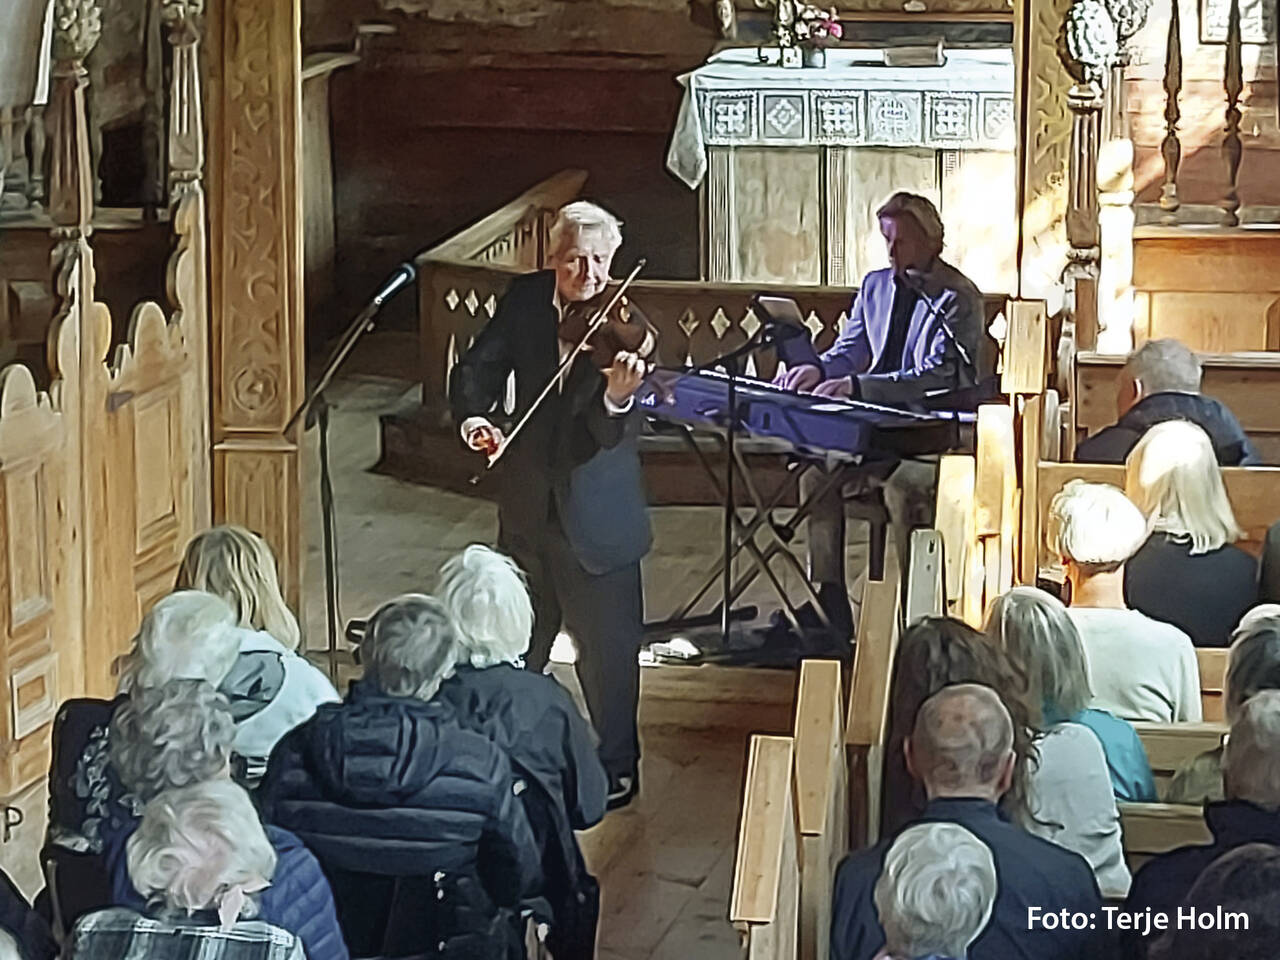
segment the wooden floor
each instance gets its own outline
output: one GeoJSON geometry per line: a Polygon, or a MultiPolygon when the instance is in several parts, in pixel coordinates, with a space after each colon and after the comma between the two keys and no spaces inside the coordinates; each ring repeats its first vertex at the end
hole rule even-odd
{"type": "MultiPolygon", "coordinates": [[[[642,768],[640,797],[628,809],[612,814],[581,838],[591,868],[601,882],[603,903],[598,955],[613,960],[738,957],[737,935],[726,919],[747,737],[751,731],[785,732],[789,721],[793,679],[789,672],[678,667],[646,668],[642,675],[642,768]]],[[[368,473],[377,456],[377,414],[391,408],[407,390],[404,381],[357,376],[338,381],[332,388],[331,444],[342,578],[342,612],[346,617],[365,616],[383,600],[405,591],[431,591],[440,563],[471,542],[494,542],[497,514],[488,503],[368,473]]],[[[666,616],[688,593],[691,581],[704,577],[718,556],[719,514],[706,508],[664,508],[654,511],[655,546],[645,565],[647,615],[666,616]]],[[[325,628],[314,438],[311,434],[304,506],[308,541],[304,615],[309,647],[324,646],[325,628]]],[[[778,606],[762,581],[748,597],[770,610],[778,606]]],[[[572,689],[576,685],[568,667],[558,667],[555,674],[572,689]]],[[[856,543],[851,552],[851,569],[857,569],[865,546],[856,543]]]]}

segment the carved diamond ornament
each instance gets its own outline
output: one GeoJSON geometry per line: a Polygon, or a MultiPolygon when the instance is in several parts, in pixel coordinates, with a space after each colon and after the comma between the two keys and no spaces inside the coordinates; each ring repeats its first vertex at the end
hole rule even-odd
{"type": "Polygon", "coordinates": [[[474,289],[469,291],[467,296],[463,302],[471,316],[475,315],[479,306],[479,300],[474,289]]]}
{"type": "Polygon", "coordinates": [[[687,308],[678,320],[678,325],[687,338],[691,338],[699,323],[697,317],[692,308],[687,308]]]}
{"type": "Polygon", "coordinates": [[[726,331],[732,326],[731,322],[727,317],[722,308],[717,308],[715,313],[710,322],[710,324],[717,338],[723,338],[726,331]]]}
{"type": "Polygon", "coordinates": [[[753,310],[749,309],[743,319],[740,321],[739,326],[749,339],[754,337],[760,329],[761,325],[753,310]]]}
{"type": "Polygon", "coordinates": [[[444,298],[444,301],[450,310],[451,311],[455,311],[460,301],[459,295],[455,289],[450,289],[444,298]]]}

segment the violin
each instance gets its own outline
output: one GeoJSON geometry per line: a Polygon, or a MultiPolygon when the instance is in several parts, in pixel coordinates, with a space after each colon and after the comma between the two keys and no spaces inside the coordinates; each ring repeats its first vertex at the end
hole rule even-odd
{"type": "Polygon", "coordinates": [[[618,298],[610,308],[609,304],[616,292],[616,284],[610,284],[599,294],[589,300],[570,303],[565,307],[558,331],[560,339],[575,345],[586,338],[584,350],[588,352],[595,365],[603,372],[612,367],[617,354],[623,352],[632,353],[646,360],[655,355],[658,339],[658,332],[641,310],[625,296],[618,298]],[[602,323],[598,314],[608,307],[602,323]]]}

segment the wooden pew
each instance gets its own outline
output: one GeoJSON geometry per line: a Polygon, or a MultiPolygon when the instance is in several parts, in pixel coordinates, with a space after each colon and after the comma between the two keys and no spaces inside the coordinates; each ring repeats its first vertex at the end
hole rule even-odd
{"type": "Polygon", "coordinates": [[[974,504],[976,473],[975,457],[965,455],[950,455],[941,457],[935,515],[935,526],[943,544],[943,575],[946,612],[974,624],[981,619],[982,569],[980,545],[977,537],[974,504]]]}
{"type": "Polygon", "coordinates": [[[848,808],[849,796],[844,751],[844,705],[840,662],[833,660],[808,659],[801,664],[797,694],[794,729],[794,781],[801,856],[799,955],[803,960],[828,960],[832,891],[837,865],[848,849],[848,808]]]}
{"type": "Polygon", "coordinates": [[[1205,752],[1219,747],[1227,731],[1226,723],[1219,722],[1187,723],[1169,724],[1146,722],[1134,722],[1133,726],[1142,742],[1155,779],[1158,796],[1164,796],[1168,785],[1174,774],[1184,763],[1205,752]]]}
{"type": "Polygon", "coordinates": [[[910,546],[910,556],[903,624],[908,627],[918,619],[931,616],[940,616],[946,614],[945,552],[943,539],[938,530],[921,528],[912,531],[910,546]]]}
{"type": "Polygon", "coordinates": [[[901,629],[901,573],[895,545],[891,539],[887,547],[884,580],[866,580],[857,630],[853,677],[846,728],[850,798],[850,844],[855,849],[874,844],[879,838],[881,815],[881,793],[884,753],[888,735],[888,701],[894,658],[901,629]]]}
{"type": "Polygon", "coordinates": [[[1196,652],[1199,668],[1203,716],[1205,721],[1225,721],[1225,691],[1229,652],[1229,648],[1198,648],[1196,652]]]}
{"type": "Polygon", "coordinates": [[[1123,838],[1122,842],[1127,862],[1131,870],[1135,870],[1153,856],[1185,845],[1209,843],[1212,837],[1204,821],[1202,808],[1193,805],[1157,803],[1120,803],[1119,808],[1123,838]]]}
{"type": "Polygon", "coordinates": [[[801,884],[798,829],[792,785],[794,748],[792,737],[752,735],[750,743],[729,913],[729,918],[741,935],[746,960],[795,960],[798,956],[799,894],[801,884]]]}

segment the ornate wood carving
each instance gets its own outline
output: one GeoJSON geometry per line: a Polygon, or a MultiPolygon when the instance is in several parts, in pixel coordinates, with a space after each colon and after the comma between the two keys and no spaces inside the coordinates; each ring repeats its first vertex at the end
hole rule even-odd
{"type": "Polygon", "coordinates": [[[1227,103],[1225,133],[1222,147],[1227,176],[1227,192],[1222,204],[1226,226],[1235,226],[1239,224],[1240,199],[1238,193],[1238,178],[1242,155],[1242,144],[1240,134],[1241,111],[1238,107],[1243,86],[1242,43],[1240,0],[1231,0],[1228,21],[1224,84],[1227,103]]]}
{"type": "Polygon", "coordinates": [[[1159,204],[1164,212],[1162,219],[1165,224],[1175,224],[1180,203],[1177,190],[1177,174],[1181,156],[1181,146],[1176,129],[1181,116],[1178,100],[1182,83],[1182,49],[1179,4],[1178,0],[1171,0],[1171,13],[1168,31],[1164,77],[1166,134],[1161,143],[1161,152],[1164,163],[1164,180],[1159,204]]]}
{"type": "Polygon", "coordinates": [[[227,0],[211,6],[208,36],[210,71],[209,109],[212,257],[211,332],[214,460],[214,514],[217,519],[249,523],[268,539],[280,559],[287,598],[296,604],[298,596],[298,482],[295,440],[281,434],[303,392],[303,343],[301,217],[299,0],[227,0]],[[253,476],[272,480],[254,487],[254,502],[238,486],[248,473],[237,465],[248,447],[275,465],[269,470],[253,469],[253,476]],[[252,501],[259,524],[243,513],[252,501]]]}

